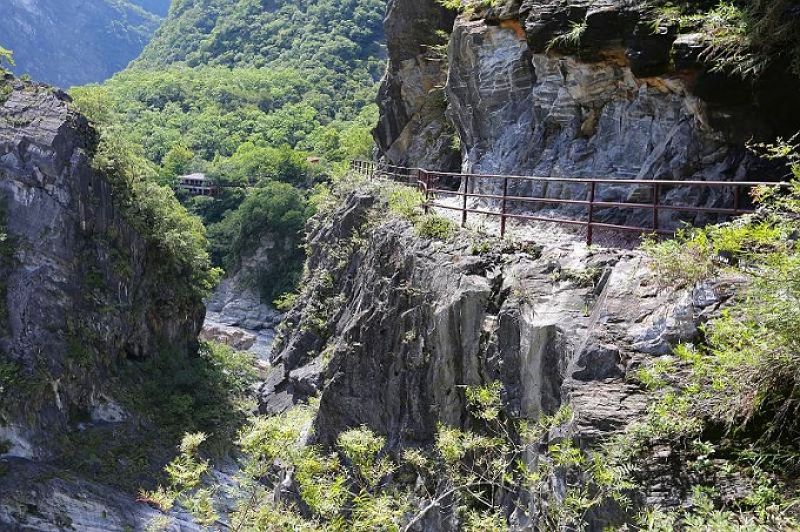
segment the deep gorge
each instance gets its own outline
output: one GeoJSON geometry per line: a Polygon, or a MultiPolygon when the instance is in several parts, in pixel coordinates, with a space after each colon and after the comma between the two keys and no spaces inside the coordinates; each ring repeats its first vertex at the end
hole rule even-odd
{"type": "MultiPolygon", "coordinates": [[[[377,530],[412,532],[490,530],[788,531],[798,529],[798,345],[798,191],[753,196],[756,213],[723,223],[700,217],[673,238],[645,238],[630,249],[585,244],[580,235],[551,225],[529,224],[501,239],[480,224],[464,230],[411,187],[349,172],[351,158],[446,171],[551,176],[740,181],[800,178],[798,78],[792,4],[595,0],[387,1],[376,1],[177,1],[141,57],[110,80],[65,92],[7,72],[14,57],[0,50],[0,528],[16,531],[377,530]],[[219,190],[210,196],[191,196],[179,183],[189,173],[206,177],[219,190]]],[[[731,199],[716,191],[699,195],[676,191],[672,200],[694,206],[718,206],[731,199]]],[[[602,201],[634,201],[641,190],[607,186],[602,201]]],[[[567,197],[558,186],[536,191],[521,183],[513,193],[567,197]]],[[[607,220],[632,221],[608,208],[607,220]]]]}

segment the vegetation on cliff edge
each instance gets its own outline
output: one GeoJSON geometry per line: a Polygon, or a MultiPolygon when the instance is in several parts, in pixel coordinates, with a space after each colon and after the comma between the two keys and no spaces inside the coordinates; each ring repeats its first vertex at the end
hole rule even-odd
{"type": "Polygon", "coordinates": [[[702,37],[705,48],[700,58],[714,65],[717,69],[738,74],[744,77],[758,77],[774,62],[781,60],[791,65],[796,74],[800,75],[800,8],[794,0],[753,0],[749,1],[721,0],[717,3],[694,0],[653,0],[653,31],[657,32],[664,28],[674,28],[680,33],[699,33],[702,37]]]}

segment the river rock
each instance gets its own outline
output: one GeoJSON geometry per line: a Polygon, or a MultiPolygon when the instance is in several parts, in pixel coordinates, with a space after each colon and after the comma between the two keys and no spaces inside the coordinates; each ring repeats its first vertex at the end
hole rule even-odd
{"type": "Polygon", "coordinates": [[[206,322],[200,334],[200,339],[204,341],[212,341],[228,345],[236,350],[243,351],[249,350],[255,344],[257,339],[256,335],[243,329],[206,322]]]}

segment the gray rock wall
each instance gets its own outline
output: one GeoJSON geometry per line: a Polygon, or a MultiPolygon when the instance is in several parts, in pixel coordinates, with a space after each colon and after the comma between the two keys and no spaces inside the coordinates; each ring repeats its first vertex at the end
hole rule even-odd
{"type": "Polygon", "coordinates": [[[454,147],[455,130],[444,117],[445,103],[444,88],[447,77],[447,60],[431,50],[431,46],[445,45],[446,41],[437,32],[450,32],[455,15],[434,2],[426,0],[388,0],[385,28],[390,60],[379,91],[378,102],[382,110],[379,122],[374,131],[374,136],[382,156],[393,165],[422,166],[448,171],[458,166],[458,151],[454,147]]]}
{"type": "Polygon", "coordinates": [[[0,440],[12,442],[6,454],[34,459],[47,455],[56,444],[58,435],[80,420],[92,418],[92,412],[106,404],[98,398],[113,396],[115,369],[123,360],[153,356],[166,348],[189,354],[195,350],[204,312],[202,301],[189,301],[175,293],[181,286],[157,275],[161,252],[132,229],[121,213],[115,189],[90,166],[98,138],[84,117],[73,110],[66,95],[35,84],[7,81],[14,87],[6,100],[0,103],[0,194],[10,252],[2,261],[2,325],[0,329],[0,362],[3,368],[2,401],[0,408],[0,440]]]}
{"type": "MultiPolygon", "coordinates": [[[[373,222],[386,206],[371,193],[351,195],[339,210],[320,220],[311,235],[312,245],[306,287],[288,318],[273,355],[274,372],[261,389],[262,412],[280,412],[315,395],[321,397],[314,435],[317,443],[333,445],[340,432],[364,424],[387,438],[390,449],[433,444],[439,422],[472,430],[463,388],[501,381],[506,413],[532,422],[568,403],[575,414],[566,433],[586,449],[642,418],[648,401],[647,391],[630,381],[640,365],[670,352],[673,345],[695,339],[699,326],[727,295],[715,285],[686,290],[660,289],[646,258],[638,252],[595,250],[573,241],[549,237],[530,245],[500,244],[486,247],[464,231],[448,243],[419,237],[409,223],[392,217],[373,222]],[[321,317],[328,326],[321,329],[314,325],[321,317]]],[[[622,518],[617,513],[594,518],[592,530],[622,518]]]]}
{"type": "MultiPolygon", "coordinates": [[[[151,524],[164,517],[163,513],[145,504],[137,502],[131,495],[103,485],[83,479],[75,478],[63,471],[43,465],[15,459],[10,461],[9,471],[0,476],[0,525],[5,532],[61,532],[66,530],[84,532],[145,532],[154,528],[151,524]]],[[[163,528],[164,532],[199,532],[204,529],[193,522],[192,517],[184,513],[172,512],[169,523],[163,528]]]]}
{"type": "MultiPolygon", "coordinates": [[[[779,103],[800,89],[800,82],[778,64],[762,79],[745,81],[716,72],[698,59],[702,46],[697,35],[677,35],[677,27],[664,27],[653,33],[646,3],[609,0],[603,2],[507,0],[497,7],[461,14],[452,26],[447,57],[446,116],[460,137],[461,171],[474,173],[579,177],[611,177],[633,179],[759,180],[784,178],[785,169],[767,166],[749,153],[744,142],[753,139],[772,140],[779,135],[790,135],[800,128],[800,113],[779,103]],[[562,38],[576,27],[583,28],[573,40],[562,38]]],[[[391,161],[440,168],[448,157],[437,143],[427,138],[428,128],[393,129],[381,129],[380,154],[391,161]]],[[[390,65],[389,79],[404,91],[381,93],[381,124],[398,114],[393,110],[409,93],[422,93],[419,76],[390,65]]],[[[672,191],[666,200],[708,205],[730,205],[730,191],[672,191]]],[[[517,185],[512,192],[564,197],[583,192],[558,185],[517,185]]],[[[639,189],[628,187],[601,187],[600,198],[609,201],[647,200],[639,189]]],[[[602,219],[635,223],[646,214],[599,212],[602,219]]],[[[390,9],[386,27],[403,13],[390,9]]],[[[495,193],[498,187],[483,182],[477,188],[495,193]]],[[[409,59],[391,52],[389,56],[402,62],[409,59]]],[[[664,224],[674,220],[675,212],[664,216],[664,224]]]]}

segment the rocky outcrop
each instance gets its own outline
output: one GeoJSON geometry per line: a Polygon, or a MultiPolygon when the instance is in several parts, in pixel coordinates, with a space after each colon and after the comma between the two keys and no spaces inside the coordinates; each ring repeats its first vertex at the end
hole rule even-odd
{"type": "Polygon", "coordinates": [[[282,277],[287,270],[300,267],[293,239],[279,238],[269,235],[262,237],[257,246],[248,252],[228,278],[224,279],[207,301],[207,315],[202,337],[215,339],[240,350],[250,350],[256,353],[259,358],[266,360],[276,333],[275,329],[282,320],[282,314],[274,308],[272,301],[265,300],[258,288],[268,279],[271,285],[274,279],[282,277]]]}
{"type": "Polygon", "coordinates": [[[78,478],[55,468],[22,460],[13,460],[0,466],[9,468],[0,475],[0,524],[8,531],[60,532],[66,530],[85,532],[143,532],[151,529],[151,523],[163,523],[165,532],[199,532],[203,528],[194,523],[190,515],[176,512],[166,518],[162,513],[144,504],[137,503],[130,495],[97,483],[78,478]]]}
{"type": "MultiPolygon", "coordinates": [[[[645,256],[638,252],[592,249],[568,238],[556,239],[551,235],[534,244],[488,244],[466,233],[448,242],[420,238],[408,222],[393,217],[365,226],[385,206],[371,194],[353,193],[338,212],[318,223],[310,238],[309,274],[297,306],[289,314],[273,355],[274,372],[261,389],[263,412],[279,412],[316,394],[320,398],[314,436],[318,443],[331,446],[342,431],[364,425],[385,436],[391,449],[432,444],[439,423],[469,429],[471,422],[463,390],[467,387],[502,382],[504,410],[513,417],[534,421],[569,404],[575,414],[566,432],[587,450],[641,418],[648,404],[647,392],[630,378],[639,366],[670,352],[675,344],[695,339],[699,326],[729,294],[715,285],[686,290],[660,289],[645,256]]],[[[597,517],[593,527],[621,519],[618,514],[597,517]]]]}
{"type": "Polygon", "coordinates": [[[455,15],[435,2],[424,0],[389,0],[385,28],[390,61],[379,91],[378,101],[383,113],[373,133],[381,155],[392,164],[447,170],[457,168],[459,156],[454,129],[444,116],[446,106],[444,87],[447,77],[447,61],[441,50],[446,45],[446,32],[450,32],[455,15]]]}
{"type": "Polygon", "coordinates": [[[246,351],[252,348],[256,344],[257,336],[244,329],[230,326],[221,325],[214,322],[209,322],[208,317],[200,334],[200,339],[207,342],[215,342],[227,345],[239,351],[246,351]]]}
{"type": "MultiPolygon", "coordinates": [[[[491,8],[465,12],[454,21],[447,54],[446,114],[460,138],[463,171],[474,173],[582,177],[609,177],[641,179],[754,180],[783,177],[783,169],[767,167],[744,148],[745,141],[793,134],[800,126],[800,114],[781,103],[800,87],[800,82],[778,64],[757,81],[746,81],[714,71],[711,64],[703,64],[699,52],[703,47],[697,35],[678,35],[676,26],[666,26],[654,31],[647,2],[598,1],[506,0],[491,8]]],[[[387,130],[380,152],[389,160],[422,162],[441,157],[441,149],[432,145],[422,154],[398,131],[387,130]],[[395,143],[405,152],[399,156],[395,143]]],[[[720,205],[728,199],[722,192],[704,191],[688,197],[682,190],[671,200],[720,205]]],[[[603,201],[628,201],[642,192],[628,187],[600,187],[603,201]]],[[[421,92],[419,78],[396,69],[392,82],[404,88],[405,93],[421,92]]],[[[516,193],[562,196],[568,193],[560,188],[518,184],[516,193]]],[[[404,100],[395,93],[394,98],[380,99],[382,123],[397,115],[395,108],[404,100]]],[[[394,11],[390,10],[387,28],[401,6],[414,2],[397,0],[394,11]]],[[[600,213],[600,217],[615,217],[621,213],[600,213]]],[[[391,59],[405,58],[390,51],[391,59]]]]}
{"type": "Polygon", "coordinates": [[[200,296],[186,296],[184,280],[163,278],[164,251],[133,229],[118,201],[125,195],[91,167],[98,137],[85,118],[72,108],[69,97],[48,87],[4,79],[11,92],[0,104],[0,200],[3,210],[2,304],[0,338],[0,441],[5,455],[36,459],[48,456],[55,449],[60,436],[84,420],[113,421],[126,417],[114,400],[117,370],[125,360],[140,360],[168,350],[188,356],[197,350],[197,335],[205,313],[200,296]]]}

